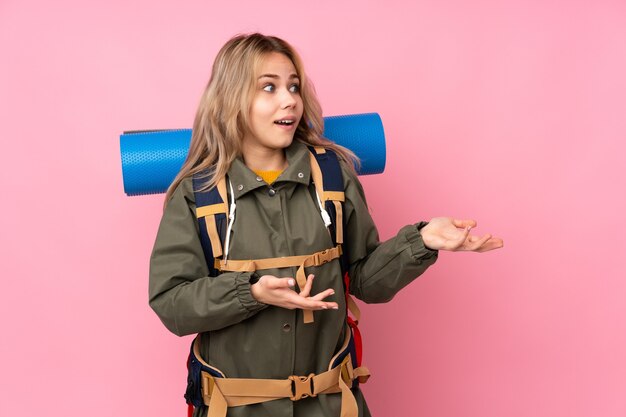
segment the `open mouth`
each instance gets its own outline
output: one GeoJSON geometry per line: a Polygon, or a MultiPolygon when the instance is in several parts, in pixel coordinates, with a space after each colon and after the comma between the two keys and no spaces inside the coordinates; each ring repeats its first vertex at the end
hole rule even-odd
{"type": "Polygon", "coordinates": [[[295,120],[289,119],[281,119],[283,120],[278,120],[274,122],[275,124],[289,126],[294,124],[295,122],[295,120]]]}

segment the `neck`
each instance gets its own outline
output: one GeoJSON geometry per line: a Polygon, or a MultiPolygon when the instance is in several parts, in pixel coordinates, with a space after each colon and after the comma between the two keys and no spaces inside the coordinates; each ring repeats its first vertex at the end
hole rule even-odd
{"type": "Polygon", "coordinates": [[[244,145],[242,150],[243,158],[245,165],[253,171],[282,171],[287,168],[288,164],[284,149],[273,149],[252,147],[244,145]]]}

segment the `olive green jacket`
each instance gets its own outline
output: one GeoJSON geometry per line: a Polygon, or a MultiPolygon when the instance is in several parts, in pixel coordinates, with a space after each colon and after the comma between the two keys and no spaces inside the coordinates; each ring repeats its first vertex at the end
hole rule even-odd
{"type": "MultiPolygon", "coordinates": [[[[330,359],[344,341],[346,309],[340,264],[337,259],[319,267],[307,268],[306,272],[315,274],[312,295],[331,287],[336,293],[326,300],[339,303],[339,310],[314,311],[314,323],[303,324],[302,309],[291,310],[259,303],[251,296],[248,272],[228,272],[210,278],[200,241],[191,179],[185,179],[175,191],[164,212],[151,258],[149,294],[151,306],[168,329],[178,335],[201,333],[201,352],[204,359],[222,371],[227,377],[284,379],[291,375],[305,375],[327,371],[330,359]]],[[[311,179],[309,150],[302,143],[295,141],[286,151],[289,166],[272,185],[268,185],[239,159],[235,160],[228,173],[236,200],[236,216],[231,235],[229,259],[257,259],[311,254],[332,247],[332,241],[320,215],[311,179]]],[[[357,178],[342,162],[345,190],[344,221],[344,255],[349,266],[351,294],[367,303],[386,302],[435,262],[438,253],[425,247],[417,225],[404,226],[394,238],[379,243],[377,230],[369,213],[362,187],[357,178]]],[[[295,402],[285,399],[229,409],[228,416],[339,416],[341,405],[340,394],[328,394],[295,402]]],[[[295,277],[296,267],[257,271],[260,275],[269,274],[281,277],[295,277]]],[[[360,391],[354,389],[361,416],[370,416],[360,391]]],[[[196,415],[204,414],[207,410],[196,410],[196,415]]]]}

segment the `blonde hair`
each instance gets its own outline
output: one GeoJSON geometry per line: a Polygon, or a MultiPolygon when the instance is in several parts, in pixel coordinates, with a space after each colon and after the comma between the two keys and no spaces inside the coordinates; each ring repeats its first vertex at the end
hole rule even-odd
{"type": "Polygon", "coordinates": [[[257,74],[263,60],[269,53],[276,52],[284,55],[291,60],[295,68],[301,84],[300,93],[303,104],[303,114],[293,138],[311,146],[323,146],[334,151],[352,167],[360,162],[353,152],[322,137],[324,128],[321,108],[311,81],[306,76],[301,59],[293,47],[280,38],[254,33],[247,35],[239,35],[229,40],[218,53],[214,62],[210,79],[202,95],[194,120],[190,148],[185,161],[166,193],[165,205],[183,179],[204,171],[208,179],[203,189],[213,188],[220,179],[224,177],[235,159],[241,155],[241,143],[249,124],[249,112],[255,92],[257,74]]]}

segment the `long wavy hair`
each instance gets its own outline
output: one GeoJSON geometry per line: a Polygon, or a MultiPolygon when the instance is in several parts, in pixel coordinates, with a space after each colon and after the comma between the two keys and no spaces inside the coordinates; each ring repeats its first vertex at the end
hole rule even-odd
{"type": "Polygon", "coordinates": [[[249,113],[256,89],[256,82],[264,57],[273,52],[281,53],[291,60],[295,68],[301,84],[300,93],[303,104],[303,114],[294,134],[294,139],[313,146],[322,146],[332,149],[352,167],[360,162],[353,152],[322,137],[324,128],[321,108],[311,81],[306,76],[301,58],[292,46],[280,38],[254,33],[247,35],[239,35],[229,40],[219,51],[213,64],[211,77],[201,97],[194,121],[189,152],[181,169],[166,192],[165,205],[183,179],[200,172],[205,172],[207,180],[203,188],[209,189],[215,186],[219,180],[225,176],[233,161],[242,154],[242,140],[249,126],[249,113]]]}

